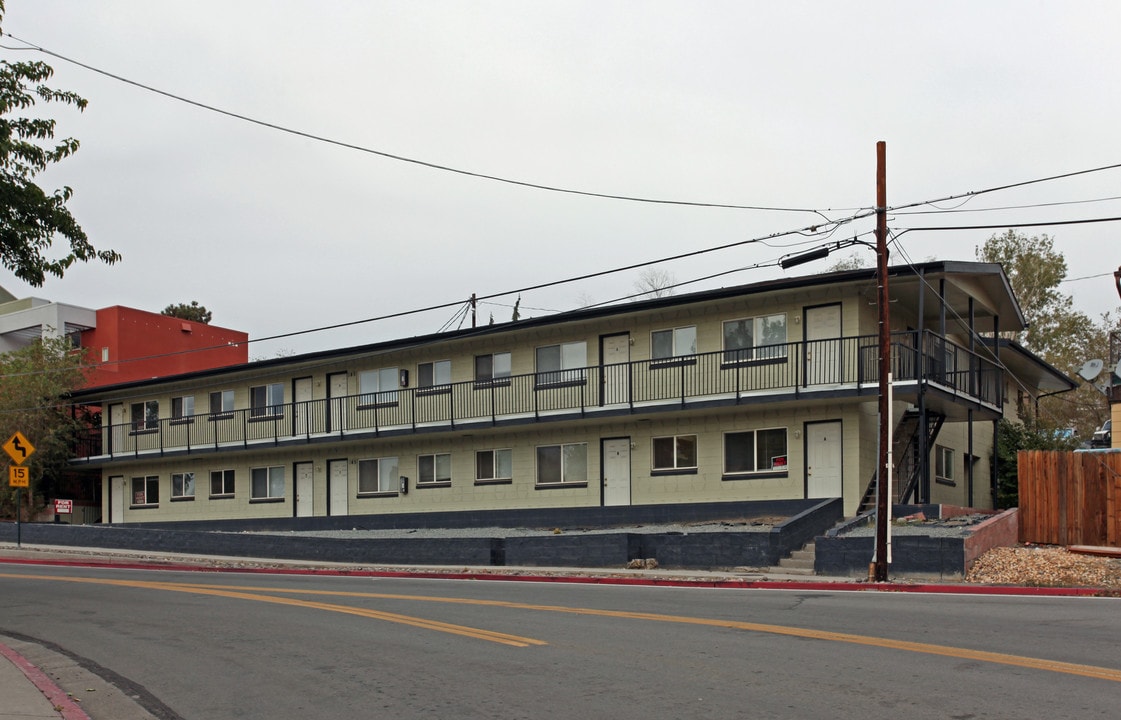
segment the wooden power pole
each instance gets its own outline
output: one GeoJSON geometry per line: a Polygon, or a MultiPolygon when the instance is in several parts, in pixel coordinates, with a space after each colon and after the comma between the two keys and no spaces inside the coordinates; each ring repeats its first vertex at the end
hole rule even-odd
{"type": "Polygon", "coordinates": [[[886,164],[886,143],[880,140],[877,144],[876,205],[876,240],[879,330],[879,393],[878,401],[879,425],[878,459],[877,472],[876,550],[873,566],[873,581],[888,582],[889,548],[888,542],[889,478],[890,409],[889,402],[891,359],[888,278],[886,164]]]}

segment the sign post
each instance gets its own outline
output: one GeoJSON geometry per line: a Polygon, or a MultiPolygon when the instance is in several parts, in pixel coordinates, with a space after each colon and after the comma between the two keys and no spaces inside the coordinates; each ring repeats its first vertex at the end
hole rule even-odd
{"type": "Polygon", "coordinates": [[[17,431],[3,445],[3,449],[16,465],[9,467],[9,486],[17,488],[16,516],[17,534],[17,547],[21,547],[21,518],[22,488],[29,487],[29,469],[21,465],[35,451],[34,447],[21,432],[17,431]]]}

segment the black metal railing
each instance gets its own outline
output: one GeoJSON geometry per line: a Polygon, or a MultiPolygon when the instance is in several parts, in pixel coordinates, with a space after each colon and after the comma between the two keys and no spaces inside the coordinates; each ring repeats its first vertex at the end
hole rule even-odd
{"type": "MultiPolygon", "coordinates": [[[[408,432],[430,427],[455,428],[462,424],[523,420],[529,422],[551,415],[595,413],[604,409],[629,409],[712,400],[737,402],[744,398],[778,394],[796,397],[825,388],[849,386],[867,388],[877,383],[877,337],[862,336],[772,345],[746,350],[712,352],[687,356],[535,373],[503,378],[315,400],[134,424],[111,425],[78,443],[78,458],[244,447],[352,433],[408,432]]],[[[921,339],[912,331],[893,336],[892,363],[895,381],[927,379],[952,391],[995,405],[999,388],[997,367],[963,348],[927,332],[921,339]]]]}

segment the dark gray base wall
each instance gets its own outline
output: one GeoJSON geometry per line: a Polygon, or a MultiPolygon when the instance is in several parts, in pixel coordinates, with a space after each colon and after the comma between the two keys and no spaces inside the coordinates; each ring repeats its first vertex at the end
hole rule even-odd
{"type": "Polygon", "coordinates": [[[723,502],[595,507],[537,508],[502,510],[472,510],[441,512],[303,517],[291,517],[165,522],[125,523],[115,526],[179,530],[240,532],[338,530],[465,528],[497,527],[502,528],[593,528],[623,526],[630,524],[654,524],[723,521],[740,521],[769,516],[793,517],[821,504],[822,500],[782,500],[774,501],[723,502]]]}
{"type": "MultiPolygon", "coordinates": [[[[965,539],[961,537],[936,537],[916,535],[892,537],[892,560],[889,570],[890,575],[939,578],[943,579],[963,577],[966,571],[965,562],[965,539]]],[[[815,564],[815,573],[821,575],[856,577],[867,577],[870,564],[874,557],[874,537],[821,536],[816,539],[815,564]]]]}
{"type": "MultiPolygon", "coordinates": [[[[326,538],[177,529],[49,524],[22,524],[21,541],[32,544],[273,559],[326,561],[358,564],[502,566],[624,567],[630,560],[655,558],[661,567],[707,569],[747,566],[757,567],[775,565],[778,560],[833,525],[842,515],[840,499],[802,503],[800,512],[768,530],[668,534],[608,533],[601,534],[579,533],[529,537],[425,538],[384,539],[374,538],[326,538]]],[[[16,542],[16,528],[13,523],[0,524],[0,541],[16,542]]]]}
{"type": "MultiPolygon", "coordinates": [[[[889,568],[889,575],[921,578],[960,579],[966,574],[966,538],[919,535],[906,535],[892,534],[892,561],[889,568]]],[[[869,565],[874,561],[874,537],[868,536],[854,537],[844,534],[851,529],[874,521],[874,513],[867,513],[828,530],[825,535],[815,538],[815,574],[848,577],[869,577],[869,565]]],[[[913,505],[896,505],[892,509],[892,518],[902,518],[919,512],[929,518],[942,518],[943,507],[935,504],[913,505]]]]}

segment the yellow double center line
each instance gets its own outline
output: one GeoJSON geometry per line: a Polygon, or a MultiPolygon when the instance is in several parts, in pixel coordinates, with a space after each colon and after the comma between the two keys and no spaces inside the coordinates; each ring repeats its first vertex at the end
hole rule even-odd
{"type": "Polygon", "coordinates": [[[729,620],[599,609],[531,604],[506,601],[361,592],[177,583],[11,574],[0,574],[2,578],[48,580],[109,585],[217,596],[329,611],[382,620],[518,647],[540,646],[548,644],[541,640],[369,609],[283,597],[287,594],[468,605],[704,626],[845,643],[1041,670],[1121,683],[1121,670],[1117,669],[992,652],[829,631],[729,620]]]}

